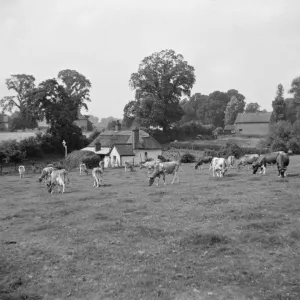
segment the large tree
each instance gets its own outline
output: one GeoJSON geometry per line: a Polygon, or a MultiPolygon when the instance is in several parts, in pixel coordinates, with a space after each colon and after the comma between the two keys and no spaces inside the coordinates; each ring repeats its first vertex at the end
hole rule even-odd
{"type": "Polygon", "coordinates": [[[123,112],[123,116],[122,127],[130,129],[134,124],[135,119],[137,115],[137,111],[136,111],[138,107],[137,107],[138,102],[133,100],[133,101],[128,102],[125,106],[123,112]]]}
{"type": "Polygon", "coordinates": [[[190,92],[195,82],[194,68],[187,63],[181,54],[177,54],[172,50],[162,50],[164,51],[154,53],[149,56],[144,58],[140,64],[137,72],[131,74],[130,85],[135,91],[135,99],[138,103],[136,109],[136,121],[141,125],[146,127],[151,126],[158,126],[167,130],[172,123],[180,120],[184,113],[179,103],[180,99],[182,95],[190,95],[190,92]]]}
{"type": "Polygon", "coordinates": [[[295,107],[297,111],[297,120],[300,120],[300,77],[296,77],[298,78],[293,79],[291,86],[291,88],[288,92],[293,94],[294,102],[295,107]]]}
{"type": "Polygon", "coordinates": [[[230,125],[234,124],[235,121],[238,113],[242,113],[244,110],[246,104],[245,101],[245,96],[244,96],[237,91],[237,90],[232,89],[227,91],[227,95],[230,99],[229,103],[228,103],[226,108],[225,113],[224,121],[225,125],[230,125]]]}
{"type": "Polygon", "coordinates": [[[286,108],[286,103],[285,103],[283,95],[284,91],[282,84],[279,84],[277,88],[276,96],[273,102],[272,103],[273,110],[272,115],[272,122],[276,122],[285,120],[286,108]]]}
{"type": "Polygon", "coordinates": [[[32,113],[28,108],[28,104],[30,92],[35,88],[35,80],[34,76],[26,74],[15,74],[6,79],[6,83],[8,90],[14,91],[15,95],[11,96],[7,96],[3,97],[0,101],[0,106],[4,112],[11,112],[15,109],[19,111],[19,116],[20,122],[22,122],[25,127],[31,127],[36,125],[35,120],[32,113]]]}
{"type": "Polygon", "coordinates": [[[245,112],[248,113],[252,113],[259,112],[260,106],[258,103],[249,103],[246,105],[245,112]]]}

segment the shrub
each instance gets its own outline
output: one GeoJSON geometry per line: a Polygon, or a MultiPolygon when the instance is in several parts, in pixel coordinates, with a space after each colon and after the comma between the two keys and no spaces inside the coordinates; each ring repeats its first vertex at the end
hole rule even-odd
{"type": "Polygon", "coordinates": [[[25,139],[24,139],[19,142],[20,149],[21,149],[26,152],[26,156],[29,157],[42,157],[43,155],[42,149],[41,146],[41,140],[40,140],[36,137],[30,137],[25,139]]]}
{"type": "Polygon", "coordinates": [[[76,150],[66,156],[64,164],[68,170],[71,170],[75,168],[78,168],[83,159],[87,157],[93,156],[95,155],[94,152],[90,151],[76,150]]]}
{"type": "Polygon", "coordinates": [[[100,156],[99,156],[95,154],[90,156],[84,157],[81,162],[86,164],[87,168],[91,168],[98,167],[99,165],[100,159],[101,161],[100,156]]]}
{"type": "Polygon", "coordinates": [[[190,153],[186,153],[182,155],[180,159],[180,162],[183,163],[191,163],[196,161],[196,160],[195,156],[190,153]]]}
{"type": "Polygon", "coordinates": [[[170,160],[166,158],[162,155],[158,155],[158,159],[162,162],[169,162],[170,160]]]}
{"type": "Polygon", "coordinates": [[[287,146],[288,150],[291,150],[293,154],[300,154],[300,146],[298,140],[295,138],[293,138],[287,142],[287,146]]]}
{"type": "Polygon", "coordinates": [[[287,148],[286,144],[283,140],[277,139],[275,139],[272,144],[271,147],[272,151],[282,151],[287,152],[288,149],[287,148]]]}

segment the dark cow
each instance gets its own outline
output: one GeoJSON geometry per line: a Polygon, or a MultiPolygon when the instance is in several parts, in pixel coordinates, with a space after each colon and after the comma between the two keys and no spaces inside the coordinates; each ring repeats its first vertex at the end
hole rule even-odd
{"type": "Polygon", "coordinates": [[[244,155],[242,158],[241,157],[239,163],[237,165],[237,169],[240,169],[241,166],[249,165],[248,166],[254,163],[259,157],[259,155],[257,154],[246,154],[248,155],[244,155]]]}
{"type": "Polygon", "coordinates": [[[199,158],[195,166],[195,170],[196,168],[197,170],[200,165],[200,170],[202,165],[207,163],[211,163],[213,157],[211,156],[202,156],[200,157],[199,158]]]}
{"type": "Polygon", "coordinates": [[[272,165],[276,164],[277,160],[276,159],[280,152],[273,152],[268,154],[260,155],[259,157],[252,165],[253,170],[253,174],[257,174],[256,173],[259,168],[261,169],[260,173],[266,174],[266,168],[267,164],[272,165]]]}
{"type": "Polygon", "coordinates": [[[286,176],[286,171],[287,167],[289,164],[289,156],[288,154],[284,152],[280,152],[277,157],[276,160],[278,171],[278,177],[282,177],[282,178],[286,176]]]}

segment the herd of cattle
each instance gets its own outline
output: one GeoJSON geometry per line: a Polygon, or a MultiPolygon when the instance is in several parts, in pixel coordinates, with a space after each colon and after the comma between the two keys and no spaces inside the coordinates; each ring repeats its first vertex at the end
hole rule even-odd
{"type": "MultiPolygon", "coordinates": [[[[285,177],[287,168],[289,164],[289,155],[283,151],[280,151],[262,155],[254,154],[246,155],[239,159],[237,165],[238,170],[241,166],[252,165],[253,175],[260,169],[260,174],[265,174],[267,165],[277,165],[278,173],[278,177],[285,177]]],[[[162,162],[158,160],[154,160],[139,164],[141,169],[147,167],[149,176],[149,185],[151,186],[157,177],[157,186],[161,177],[163,178],[164,184],[166,184],[165,176],[169,174],[175,175],[174,176],[171,184],[173,184],[177,178],[177,184],[179,181],[179,176],[178,172],[181,167],[181,163],[177,161],[166,162],[162,162]]],[[[60,192],[60,187],[62,187],[62,193],[64,193],[66,184],[69,183],[68,170],[55,168],[53,165],[49,164],[42,170],[41,175],[38,180],[41,184],[43,181],[49,193],[53,193],[54,187],[57,186],[57,191],[60,192]]],[[[236,160],[234,156],[229,156],[227,159],[223,158],[208,156],[199,158],[195,166],[195,169],[202,168],[204,164],[210,164],[209,169],[212,170],[213,177],[223,177],[227,171],[235,165],[236,160]]],[[[100,166],[92,169],[93,187],[100,187],[103,182],[104,166],[103,161],[100,161],[99,165],[100,166]]],[[[79,175],[88,174],[87,166],[83,163],[80,163],[79,168],[79,175]]],[[[129,161],[124,162],[125,167],[125,171],[130,170],[132,171],[134,167],[129,161]]],[[[23,165],[18,168],[20,177],[24,177],[25,172],[25,168],[23,165]]]]}

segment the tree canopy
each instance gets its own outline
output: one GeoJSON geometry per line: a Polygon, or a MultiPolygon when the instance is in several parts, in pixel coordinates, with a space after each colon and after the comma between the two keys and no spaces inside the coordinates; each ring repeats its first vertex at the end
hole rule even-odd
{"type": "Polygon", "coordinates": [[[285,103],[283,95],[284,91],[282,84],[279,84],[277,88],[276,96],[273,102],[272,103],[273,110],[272,115],[272,122],[276,122],[285,120],[286,116],[286,103],[285,103]]]}
{"type": "MultiPolygon", "coordinates": [[[[158,126],[167,129],[174,122],[179,121],[184,114],[183,110],[179,104],[180,99],[182,95],[190,95],[191,90],[195,82],[194,68],[187,63],[181,54],[177,54],[172,50],[162,50],[164,51],[154,53],[149,56],[144,58],[140,64],[137,72],[131,74],[130,83],[131,88],[135,90],[135,100],[137,103],[134,110],[135,117],[135,121],[142,126],[158,126]]],[[[134,107],[131,103],[129,107],[134,107]]],[[[127,106],[126,111],[130,108],[127,106]]]]}
{"type": "Polygon", "coordinates": [[[256,103],[250,102],[252,103],[248,103],[246,106],[245,111],[247,113],[252,113],[259,112],[260,106],[259,104],[255,102],[256,103]]]}

